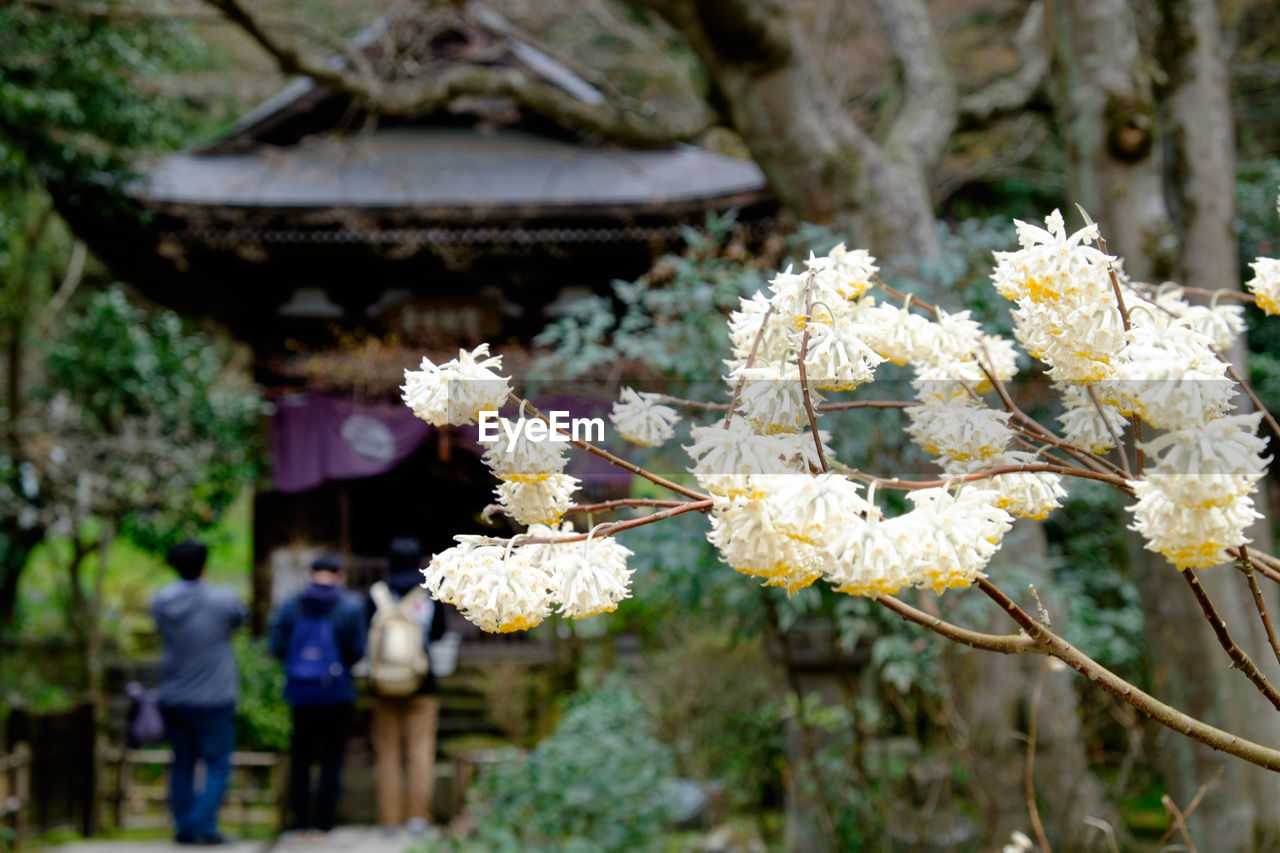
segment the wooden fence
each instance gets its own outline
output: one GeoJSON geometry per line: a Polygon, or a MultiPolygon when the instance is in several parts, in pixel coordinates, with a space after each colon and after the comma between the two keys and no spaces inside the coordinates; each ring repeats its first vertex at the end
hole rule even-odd
{"type": "Polygon", "coordinates": [[[9,715],[6,736],[6,748],[14,753],[21,744],[29,750],[28,808],[24,810],[23,818],[28,833],[37,834],[64,827],[89,837],[98,830],[94,805],[97,776],[95,762],[94,709],[87,703],[65,711],[47,714],[33,714],[15,707],[9,715]]]}
{"type": "MultiPolygon", "coordinates": [[[[108,810],[115,828],[153,828],[169,824],[167,780],[173,754],[167,749],[124,749],[108,747],[100,750],[102,774],[107,782],[102,793],[102,804],[108,810]]],[[[286,804],[286,757],[274,753],[234,752],[230,758],[232,771],[219,819],[244,830],[253,825],[283,829],[286,804]]]]}
{"type": "Polygon", "coordinates": [[[30,805],[31,753],[26,743],[17,743],[11,753],[0,755],[0,850],[10,849],[20,851],[27,831],[27,813],[30,805]]]}

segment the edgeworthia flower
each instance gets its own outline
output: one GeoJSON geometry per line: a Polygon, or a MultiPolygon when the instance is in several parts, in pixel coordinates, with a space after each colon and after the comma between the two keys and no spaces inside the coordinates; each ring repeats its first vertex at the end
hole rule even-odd
{"type": "Polygon", "coordinates": [[[418,417],[436,426],[452,425],[457,426],[476,423],[480,411],[498,410],[506,403],[511,392],[508,378],[499,376],[495,371],[501,369],[502,356],[489,356],[489,344],[483,343],[470,352],[461,349],[457,358],[438,366],[425,356],[418,371],[406,370],[402,398],[418,417]]]}
{"type": "Polygon", "coordinates": [[[632,387],[623,387],[612,409],[610,419],[614,426],[625,440],[638,445],[652,447],[662,445],[674,435],[674,428],[681,418],[673,407],[660,404],[656,394],[636,392],[632,387]]]}

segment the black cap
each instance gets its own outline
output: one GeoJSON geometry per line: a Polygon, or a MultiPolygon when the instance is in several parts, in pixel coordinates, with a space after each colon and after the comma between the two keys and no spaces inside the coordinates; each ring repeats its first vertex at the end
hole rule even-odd
{"type": "Polygon", "coordinates": [[[341,565],[337,558],[331,555],[322,555],[314,560],[311,564],[310,569],[313,572],[324,572],[341,573],[341,565]]]}

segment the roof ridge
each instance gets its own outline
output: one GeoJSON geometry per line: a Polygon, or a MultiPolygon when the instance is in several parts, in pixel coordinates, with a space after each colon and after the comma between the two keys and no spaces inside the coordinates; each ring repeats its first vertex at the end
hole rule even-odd
{"type": "MultiPolygon", "coordinates": [[[[589,104],[601,104],[606,98],[599,90],[561,62],[521,38],[515,27],[495,10],[476,0],[470,0],[457,10],[459,21],[485,32],[501,42],[504,49],[528,71],[580,101],[589,104]]],[[[226,134],[201,150],[211,153],[254,142],[298,113],[335,94],[306,75],[294,75],[285,86],[240,118],[226,134]]],[[[348,41],[351,49],[362,54],[372,51],[393,26],[422,15],[408,14],[421,8],[418,4],[401,3],[384,13],[348,41]]],[[[350,65],[347,54],[339,51],[326,60],[326,64],[335,69],[350,65]]]]}

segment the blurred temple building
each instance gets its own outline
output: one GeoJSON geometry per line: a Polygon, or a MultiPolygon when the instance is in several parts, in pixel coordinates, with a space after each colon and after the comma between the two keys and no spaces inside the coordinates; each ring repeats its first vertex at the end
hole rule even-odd
{"type": "MultiPolygon", "coordinates": [[[[255,616],[259,626],[273,599],[291,590],[309,547],[337,548],[347,556],[356,587],[376,578],[390,536],[418,534],[429,552],[447,547],[453,534],[474,529],[494,487],[465,432],[437,431],[413,417],[397,396],[404,369],[428,353],[447,360],[460,347],[491,340],[505,355],[508,372],[519,374],[532,336],[577,294],[607,292],[612,279],[632,279],[646,271],[659,253],[682,247],[681,228],[704,223],[708,214],[736,209],[742,222],[762,227],[777,209],[756,164],[687,145],[657,150],[626,150],[579,135],[505,98],[458,97],[443,110],[411,119],[374,119],[352,101],[306,78],[296,78],[207,147],[170,155],[147,169],[130,193],[142,216],[109,217],[64,203],[67,218],[98,255],[146,297],[193,317],[215,320],[252,349],[254,377],[274,403],[269,440],[275,456],[272,481],[255,502],[255,616]]],[[[571,70],[513,35],[502,18],[480,7],[465,7],[446,25],[405,14],[383,18],[353,41],[353,51],[372,67],[429,76],[460,60],[515,67],[585,103],[605,97],[571,70]]],[[[626,483],[580,461],[588,498],[626,489],[626,483]]]]}

